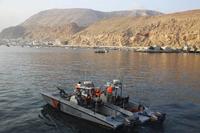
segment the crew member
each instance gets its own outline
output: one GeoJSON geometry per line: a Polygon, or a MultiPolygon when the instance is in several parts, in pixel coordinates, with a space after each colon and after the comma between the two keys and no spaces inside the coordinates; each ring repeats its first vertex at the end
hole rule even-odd
{"type": "Polygon", "coordinates": [[[109,86],[108,86],[106,90],[107,92],[107,102],[110,102],[111,104],[112,100],[113,87],[111,85],[109,86]]]}
{"type": "Polygon", "coordinates": [[[143,112],[145,108],[144,107],[143,105],[139,104],[138,109],[139,112],[143,112]]]}
{"type": "Polygon", "coordinates": [[[80,81],[76,84],[75,89],[78,91],[80,91],[81,86],[81,82],[80,81]]]}
{"type": "Polygon", "coordinates": [[[74,91],[76,95],[80,96],[81,94],[81,89],[80,91],[81,87],[81,82],[80,81],[76,84],[75,89],[74,91]]]}
{"type": "Polygon", "coordinates": [[[98,87],[95,91],[95,93],[96,97],[100,97],[101,96],[101,92],[99,88],[98,87]]]}

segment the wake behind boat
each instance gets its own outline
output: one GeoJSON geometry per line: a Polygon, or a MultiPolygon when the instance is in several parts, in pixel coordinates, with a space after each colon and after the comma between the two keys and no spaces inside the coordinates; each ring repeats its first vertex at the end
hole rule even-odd
{"type": "Polygon", "coordinates": [[[148,122],[152,122],[161,123],[165,120],[165,114],[157,113],[152,112],[146,107],[129,102],[129,97],[123,97],[121,91],[119,95],[118,90],[123,88],[120,88],[121,82],[114,80],[113,83],[108,85],[103,89],[98,88],[94,86],[93,82],[89,81],[84,81],[82,86],[80,82],[75,88],[73,93],[66,93],[63,89],[57,88],[61,92],[49,93],[43,92],[41,93],[45,101],[52,106],[52,107],[70,115],[89,121],[105,126],[110,128],[115,129],[122,127],[131,127],[148,122]]]}

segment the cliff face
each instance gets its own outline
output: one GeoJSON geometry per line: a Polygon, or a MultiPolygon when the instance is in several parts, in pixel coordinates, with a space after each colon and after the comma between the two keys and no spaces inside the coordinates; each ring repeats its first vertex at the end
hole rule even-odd
{"type": "Polygon", "coordinates": [[[15,27],[11,27],[4,30],[0,33],[0,37],[3,38],[22,38],[34,40],[53,40],[58,39],[63,40],[67,40],[74,34],[94,23],[101,20],[106,19],[112,18],[113,17],[134,16],[139,16],[160,15],[161,13],[155,11],[145,10],[122,11],[110,12],[102,12],[89,9],[81,9],[75,8],[73,9],[55,9],[43,11],[35,15],[34,15],[21,24],[15,27]]]}
{"type": "Polygon", "coordinates": [[[187,45],[191,45],[191,46],[195,45],[200,47],[200,9],[195,11],[191,11],[179,13],[165,15],[159,16],[135,17],[123,17],[113,18],[101,21],[94,24],[73,36],[71,42],[73,44],[92,45],[97,46],[101,45],[108,46],[147,46],[156,44],[161,46],[165,45],[177,47],[187,45]]]}

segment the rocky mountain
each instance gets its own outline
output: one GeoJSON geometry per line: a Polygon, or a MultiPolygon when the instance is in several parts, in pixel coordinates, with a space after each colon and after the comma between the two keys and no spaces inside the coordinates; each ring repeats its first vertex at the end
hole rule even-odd
{"type": "Polygon", "coordinates": [[[107,19],[115,17],[134,16],[153,16],[162,14],[159,12],[148,10],[139,10],[125,11],[105,12],[97,11],[89,9],[84,9],[74,8],[72,9],[53,9],[40,12],[38,14],[34,15],[21,24],[17,26],[13,27],[10,27],[3,30],[0,35],[1,38],[20,38],[38,40],[53,40],[58,39],[63,40],[71,38],[71,34],[72,35],[80,31],[94,23],[98,21],[107,19]]]}
{"type": "Polygon", "coordinates": [[[53,9],[51,10],[43,11],[31,17],[27,20],[21,24],[17,26],[8,28],[3,30],[0,34],[0,38],[19,38],[44,41],[45,40],[59,40],[63,42],[68,42],[68,44],[76,45],[97,46],[129,46],[134,47],[155,45],[166,46],[178,47],[182,47],[186,45],[200,47],[200,10],[187,11],[183,12],[168,14],[160,14],[162,13],[146,10],[123,11],[109,12],[102,12],[89,9],[53,9]]]}
{"type": "Polygon", "coordinates": [[[142,46],[157,45],[166,46],[181,47],[187,45],[192,46],[194,45],[200,47],[200,10],[192,10],[194,11],[189,11],[171,14],[155,16],[130,17],[122,17],[112,18],[100,21],[75,34],[71,40],[71,44],[94,46],[138,46],[142,46]]]}

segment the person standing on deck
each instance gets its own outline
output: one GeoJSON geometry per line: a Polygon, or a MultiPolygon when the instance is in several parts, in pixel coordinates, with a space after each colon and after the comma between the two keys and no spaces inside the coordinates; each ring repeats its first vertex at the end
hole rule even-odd
{"type": "Polygon", "coordinates": [[[78,94],[80,93],[81,86],[81,82],[80,81],[76,84],[74,92],[78,94]]]}
{"type": "Polygon", "coordinates": [[[75,85],[76,90],[80,90],[81,84],[80,80],[76,85],[76,87],[75,85]]]}
{"type": "Polygon", "coordinates": [[[110,86],[108,86],[106,90],[107,94],[107,102],[110,103],[112,102],[112,98],[113,88],[110,84],[110,86]]]}

